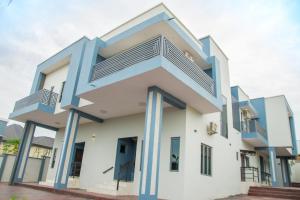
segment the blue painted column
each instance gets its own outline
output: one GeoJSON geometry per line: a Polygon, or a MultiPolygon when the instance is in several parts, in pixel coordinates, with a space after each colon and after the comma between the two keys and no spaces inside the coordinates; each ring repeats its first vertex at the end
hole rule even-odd
{"type": "Polygon", "coordinates": [[[67,188],[68,181],[70,168],[71,168],[71,164],[73,155],[74,145],[75,143],[78,130],[78,124],[80,116],[79,115],[75,110],[71,109],[69,113],[69,115],[65,131],[64,140],[57,169],[54,185],[54,188],[59,189],[63,189],[67,188]]]}
{"type": "Polygon", "coordinates": [[[276,164],[277,166],[276,159],[276,152],[274,147],[269,147],[269,163],[271,175],[271,180],[273,188],[274,187],[278,186],[279,184],[278,185],[277,169],[276,164]]]}
{"type": "Polygon", "coordinates": [[[23,135],[21,143],[19,147],[18,153],[16,157],[15,161],[10,180],[10,184],[13,184],[18,182],[22,182],[24,175],[28,158],[30,150],[31,144],[34,134],[36,126],[33,122],[27,121],[25,124],[24,132],[23,135]]]}
{"type": "Polygon", "coordinates": [[[289,116],[289,120],[291,135],[293,148],[292,149],[292,154],[295,156],[299,155],[298,154],[297,142],[295,130],[294,118],[292,115],[290,118],[289,116]]]}
{"type": "Polygon", "coordinates": [[[283,179],[283,183],[285,187],[289,187],[290,185],[290,177],[289,166],[288,159],[286,158],[281,158],[281,164],[283,179]]]}
{"type": "Polygon", "coordinates": [[[144,143],[143,155],[141,176],[140,181],[139,196],[139,200],[157,200],[158,196],[159,169],[160,151],[160,143],[162,122],[163,106],[163,97],[159,90],[151,87],[148,91],[146,113],[145,120],[144,143]]]}

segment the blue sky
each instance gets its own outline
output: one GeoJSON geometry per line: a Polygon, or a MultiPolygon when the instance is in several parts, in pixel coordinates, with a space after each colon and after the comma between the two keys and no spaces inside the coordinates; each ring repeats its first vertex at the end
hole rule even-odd
{"type": "MultiPolygon", "coordinates": [[[[189,0],[183,1],[172,0],[164,2],[193,33],[196,37],[200,38],[210,34],[218,43],[229,58],[231,85],[239,85],[252,97],[271,96],[281,94],[285,94],[296,116],[296,130],[300,133],[300,95],[299,91],[300,81],[300,1],[294,0],[289,1],[281,0],[245,0],[241,1],[233,0],[216,1],[212,0],[189,0]]],[[[6,3],[10,0],[0,0],[0,113],[0,117],[7,118],[12,109],[16,100],[28,95],[37,65],[66,46],[84,35],[90,38],[100,36],[122,23],[161,2],[159,1],[135,1],[123,0],[119,1],[105,0],[98,1],[84,0],[61,1],[53,0],[49,1],[31,0],[21,1],[13,0],[8,7],[6,3]]]]}

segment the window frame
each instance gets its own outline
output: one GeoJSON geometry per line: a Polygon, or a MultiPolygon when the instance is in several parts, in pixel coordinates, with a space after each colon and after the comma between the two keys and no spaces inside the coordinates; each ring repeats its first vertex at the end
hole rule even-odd
{"type": "Polygon", "coordinates": [[[201,143],[200,150],[200,171],[201,175],[209,176],[212,177],[213,171],[213,164],[212,160],[213,154],[213,148],[210,146],[203,143],[201,143]]]}
{"type": "Polygon", "coordinates": [[[170,140],[171,138],[170,143],[170,153],[169,160],[170,158],[169,166],[169,170],[172,172],[179,172],[180,168],[180,137],[171,137],[170,140]],[[172,144],[174,143],[171,143],[175,140],[178,140],[178,162],[177,169],[172,169],[172,159],[173,151],[171,150],[173,150],[172,146],[173,148],[172,144]]]}

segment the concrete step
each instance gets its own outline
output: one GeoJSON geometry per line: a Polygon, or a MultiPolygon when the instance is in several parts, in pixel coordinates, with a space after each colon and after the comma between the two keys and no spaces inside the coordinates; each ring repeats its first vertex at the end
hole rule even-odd
{"type": "Polygon", "coordinates": [[[250,187],[248,194],[250,196],[255,196],[270,197],[274,198],[291,199],[300,199],[300,191],[299,189],[289,188],[283,188],[265,187],[257,187],[253,186],[255,187],[250,187]]]}
{"type": "Polygon", "coordinates": [[[251,193],[252,192],[248,193],[249,196],[253,196],[268,197],[276,198],[285,199],[294,199],[299,200],[300,198],[299,196],[292,195],[282,194],[284,195],[280,194],[264,193],[265,192],[257,193],[259,192],[251,193]]]}
{"type": "Polygon", "coordinates": [[[276,192],[287,193],[291,193],[295,194],[300,195],[300,189],[296,188],[292,188],[288,187],[284,188],[270,187],[257,187],[253,186],[251,187],[250,187],[249,191],[268,191],[276,193],[276,192]]]}
{"type": "Polygon", "coordinates": [[[296,184],[296,182],[292,182],[291,185],[291,187],[295,187],[300,188],[300,183],[297,182],[296,184]]]}
{"type": "Polygon", "coordinates": [[[117,191],[117,182],[115,181],[109,183],[105,182],[101,184],[99,184],[94,187],[87,190],[89,192],[99,193],[104,194],[116,196],[119,195],[130,195],[132,192],[132,183],[130,182],[120,182],[119,184],[119,188],[117,191]]]}

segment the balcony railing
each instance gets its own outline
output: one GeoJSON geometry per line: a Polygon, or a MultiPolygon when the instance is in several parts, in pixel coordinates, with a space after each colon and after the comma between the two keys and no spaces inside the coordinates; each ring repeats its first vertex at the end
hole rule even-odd
{"type": "Polygon", "coordinates": [[[58,94],[53,92],[46,89],[43,89],[39,91],[18,101],[16,103],[14,109],[14,111],[16,111],[26,107],[32,105],[36,103],[40,103],[52,107],[50,108],[55,108],[56,103],[58,96],[58,94]]]}
{"type": "Polygon", "coordinates": [[[245,121],[241,123],[242,129],[241,128],[242,132],[250,133],[248,132],[254,132],[258,133],[262,136],[267,140],[267,133],[265,129],[261,127],[258,121],[256,120],[247,120],[249,121],[245,121]]]}
{"type": "Polygon", "coordinates": [[[124,69],[130,67],[135,64],[148,60],[157,56],[161,55],[167,59],[198,84],[211,94],[215,96],[215,84],[214,80],[205,73],[202,68],[185,56],[184,53],[167,39],[161,36],[158,36],[145,42],[141,43],[136,46],[122,52],[104,60],[94,65],[90,81],[94,81],[102,78],[124,69]]]}
{"type": "Polygon", "coordinates": [[[267,184],[267,185],[271,185],[271,174],[263,171],[261,171],[261,182],[267,184]]]}
{"type": "Polygon", "coordinates": [[[255,182],[259,182],[259,179],[258,168],[254,167],[241,167],[241,181],[245,182],[248,181],[255,182]]]}

